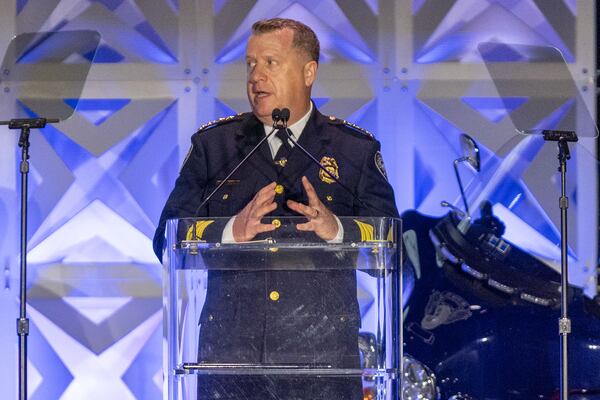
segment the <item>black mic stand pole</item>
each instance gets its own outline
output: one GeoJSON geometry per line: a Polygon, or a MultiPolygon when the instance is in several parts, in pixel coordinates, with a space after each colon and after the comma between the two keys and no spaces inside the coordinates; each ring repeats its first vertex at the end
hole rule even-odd
{"type": "Polygon", "coordinates": [[[29,161],[29,148],[30,144],[29,139],[30,129],[35,129],[44,128],[47,123],[55,123],[60,121],[57,119],[33,118],[35,119],[13,119],[9,121],[0,121],[0,125],[8,125],[8,129],[20,129],[20,135],[18,144],[21,149],[21,160],[20,164],[21,182],[21,210],[20,227],[21,231],[20,244],[20,314],[17,320],[17,333],[19,337],[19,356],[18,360],[19,376],[19,400],[27,400],[27,336],[29,332],[29,321],[26,315],[26,282],[27,260],[27,208],[29,161]]]}
{"type": "Polygon", "coordinates": [[[561,337],[560,351],[561,385],[560,384],[561,393],[560,400],[568,400],[569,396],[568,363],[568,336],[571,332],[571,322],[568,316],[568,290],[569,286],[568,277],[568,242],[567,221],[568,199],[566,195],[566,181],[567,161],[571,158],[568,145],[569,141],[574,142],[578,141],[577,135],[572,131],[565,131],[543,130],[544,141],[558,141],[558,150],[559,170],[561,177],[561,194],[559,202],[561,225],[561,317],[559,320],[559,333],[561,337]]]}
{"type": "Polygon", "coordinates": [[[561,338],[561,364],[561,400],[568,400],[569,395],[568,366],[568,336],[571,332],[571,322],[568,316],[568,260],[567,221],[568,199],[566,195],[566,180],[567,160],[570,159],[570,155],[567,141],[561,137],[558,141],[558,148],[559,170],[561,177],[561,196],[559,201],[559,205],[561,214],[561,317],[559,321],[559,331],[561,338]]]}

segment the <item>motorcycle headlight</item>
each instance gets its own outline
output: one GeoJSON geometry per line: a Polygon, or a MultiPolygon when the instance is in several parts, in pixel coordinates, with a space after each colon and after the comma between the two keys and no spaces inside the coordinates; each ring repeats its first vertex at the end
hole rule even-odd
{"type": "Polygon", "coordinates": [[[440,395],[435,376],[429,368],[409,355],[405,354],[403,358],[402,383],[401,382],[402,400],[438,400],[440,395]]]}

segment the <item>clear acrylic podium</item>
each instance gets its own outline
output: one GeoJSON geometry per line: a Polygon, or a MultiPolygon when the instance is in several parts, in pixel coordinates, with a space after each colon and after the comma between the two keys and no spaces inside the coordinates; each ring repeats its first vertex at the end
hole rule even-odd
{"type": "Polygon", "coordinates": [[[273,224],[278,228],[250,242],[228,243],[222,241],[222,230],[229,218],[168,220],[166,228],[166,245],[163,257],[163,299],[165,336],[164,368],[165,388],[169,400],[241,398],[322,399],[334,397],[352,399],[398,399],[402,354],[402,274],[401,221],[392,218],[340,217],[345,239],[335,243],[323,241],[313,233],[298,231],[294,226],[306,220],[297,217],[265,218],[264,222],[273,224]]]}

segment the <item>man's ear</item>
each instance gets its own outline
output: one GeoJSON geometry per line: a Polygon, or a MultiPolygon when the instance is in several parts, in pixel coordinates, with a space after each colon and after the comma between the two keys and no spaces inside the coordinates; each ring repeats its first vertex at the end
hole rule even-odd
{"type": "Polygon", "coordinates": [[[304,73],[305,85],[310,88],[313,84],[316,78],[317,73],[318,65],[316,61],[312,60],[305,64],[304,69],[304,73]]]}

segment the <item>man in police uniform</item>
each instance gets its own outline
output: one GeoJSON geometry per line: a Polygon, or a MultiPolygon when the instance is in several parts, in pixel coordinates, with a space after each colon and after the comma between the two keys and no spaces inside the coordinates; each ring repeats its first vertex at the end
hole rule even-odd
{"type": "MultiPolygon", "coordinates": [[[[225,220],[207,220],[194,227],[196,235],[207,240],[239,242],[277,234],[278,224],[264,222],[266,216],[304,216],[306,221],[293,227],[326,241],[341,241],[348,237],[368,239],[368,231],[362,223],[342,224],[336,216],[398,216],[393,191],[386,178],[378,142],[368,132],[339,119],[322,115],[309,98],[317,73],[320,43],[313,31],[301,22],[285,19],[272,19],[255,23],[246,50],[247,92],[252,112],[222,119],[201,128],[192,138],[192,147],[164,209],[154,239],[154,251],[162,259],[165,223],[168,218],[201,217],[233,217],[225,220]],[[273,135],[225,184],[202,208],[198,209],[202,201],[271,129],[273,108],[290,109],[289,128],[299,146],[273,135]],[[338,183],[300,150],[301,145],[344,185],[338,183]]],[[[360,319],[356,297],[356,277],[354,272],[284,271],[265,271],[240,274],[232,271],[210,271],[207,298],[201,317],[199,362],[330,365],[337,368],[359,368],[357,338],[360,319]]],[[[312,384],[307,380],[277,379],[238,381],[203,378],[199,392],[201,398],[322,399],[361,399],[360,380],[349,383],[342,378],[331,378],[312,384]]]]}

